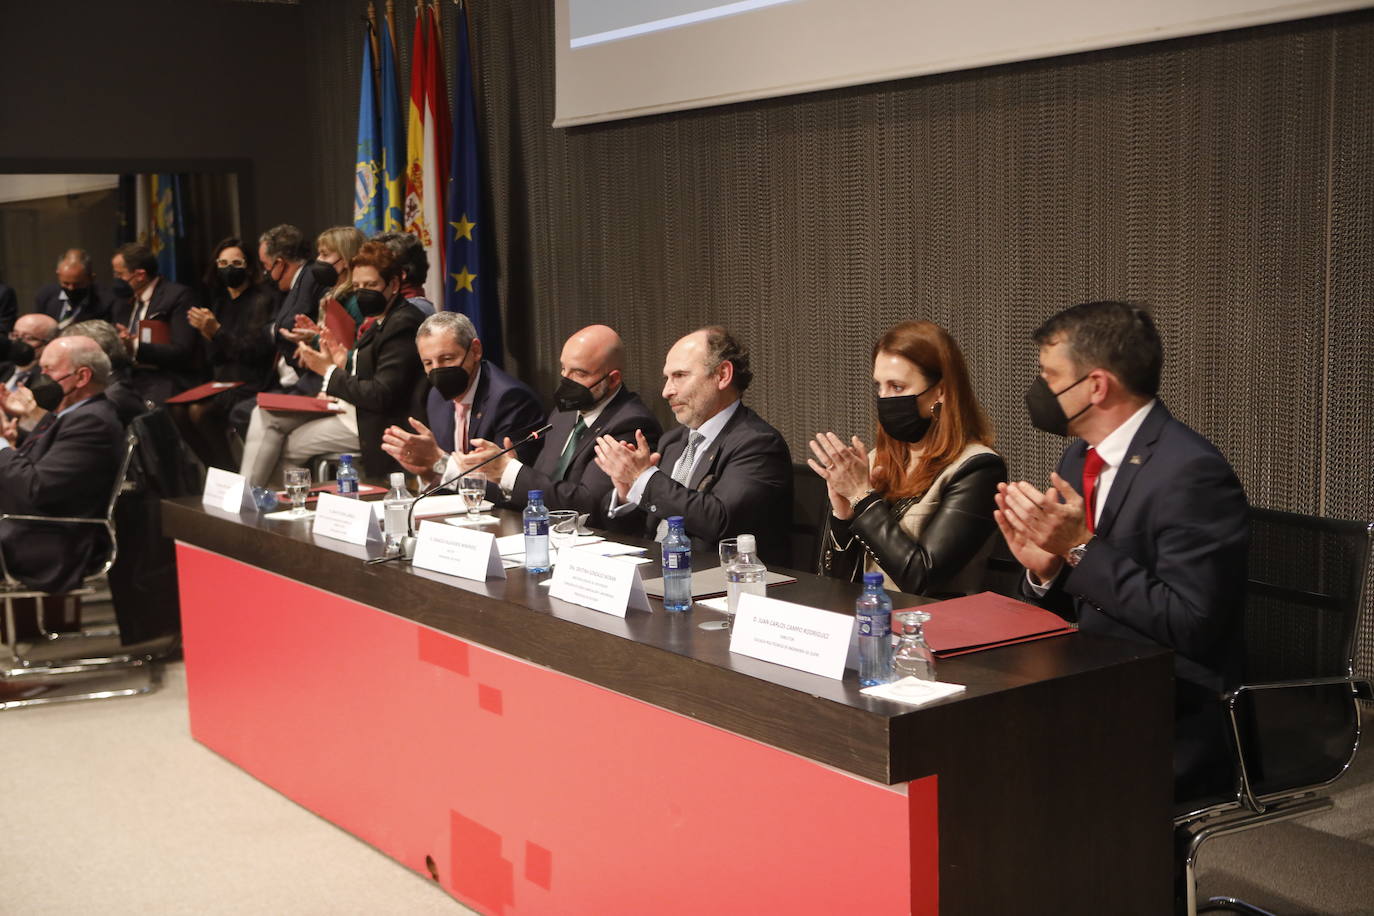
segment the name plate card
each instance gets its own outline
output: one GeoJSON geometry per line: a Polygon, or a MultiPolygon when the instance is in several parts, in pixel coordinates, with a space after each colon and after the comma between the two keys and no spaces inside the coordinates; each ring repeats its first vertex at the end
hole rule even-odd
{"type": "Polygon", "coordinates": [[[628,609],[649,610],[648,598],[637,566],[614,558],[599,556],[588,550],[563,550],[560,555],[551,580],[550,595],[559,599],[624,618],[628,609]]]}
{"type": "Polygon", "coordinates": [[[855,618],[849,616],[751,594],[742,594],[739,599],[737,615],[731,629],[730,651],[736,653],[835,679],[842,679],[855,618]]]}
{"type": "Polygon", "coordinates": [[[232,513],[238,513],[245,510],[257,511],[246,478],[241,475],[217,468],[212,467],[207,470],[202,502],[205,506],[232,513]]]}
{"type": "Polygon", "coordinates": [[[418,567],[463,578],[481,581],[492,578],[506,579],[504,566],[498,553],[494,534],[427,521],[419,527],[412,565],[418,567]]]}
{"type": "Polygon", "coordinates": [[[318,499],[312,532],[317,535],[362,546],[369,541],[381,541],[381,532],[377,518],[370,503],[359,500],[322,492],[318,499]]]}

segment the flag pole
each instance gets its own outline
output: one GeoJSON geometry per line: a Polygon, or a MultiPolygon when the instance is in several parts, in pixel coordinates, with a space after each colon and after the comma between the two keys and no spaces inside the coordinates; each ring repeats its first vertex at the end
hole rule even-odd
{"type": "Polygon", "coordinates": [[[380,86],[381,64],[378,41],[378,26],[376,6],[373,0],[369,0],[366,15],[372,52],[374,92],[374,97],[380,97],[380,86]]]}

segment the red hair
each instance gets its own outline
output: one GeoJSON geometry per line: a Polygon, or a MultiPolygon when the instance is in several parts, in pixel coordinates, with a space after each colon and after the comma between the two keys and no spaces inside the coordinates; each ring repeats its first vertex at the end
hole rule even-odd
{"type": "Polygon", "coordinates": [[[872,355],[875,361],[880,354],[896,354],[915,364],[931,384],[943,383],[942,402],[935,407],[934,420],[924,438],[917,443],[905,443],[888,436],[879,423],[877,431],[873,475],[874,488],[888,500],[922,496],[941,473],[947,469],[970,443],[992,444],[994,437],[991,425],[974,396],[964,357],[956,342],[943,328],[929,321],[902,322],[888,331],[874,344],[872,355]],[[922,458],[912,467],[910,459],[913,449],[923,449],[922,458]]]}

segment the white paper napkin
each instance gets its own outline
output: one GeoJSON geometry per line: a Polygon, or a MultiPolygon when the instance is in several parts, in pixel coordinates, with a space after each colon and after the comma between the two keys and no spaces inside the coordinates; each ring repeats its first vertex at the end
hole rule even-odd
{"type": "Polygon", "coordinates": [[[894,682],[863,688],[860,692],[867,696],[890,700],[913,706],[922,706],[964,692],[967,686],[952,683],[928,681],[908,676],[894,682]]]}

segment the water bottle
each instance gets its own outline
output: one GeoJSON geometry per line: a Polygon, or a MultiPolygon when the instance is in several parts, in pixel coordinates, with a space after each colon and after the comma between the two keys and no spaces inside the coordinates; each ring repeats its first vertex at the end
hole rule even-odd
{"type": "Polygon", "coordinates": [[[352,463],[354,457],[350,454],[344,454],[340,456],[340,461],[336,476],[337,492],[339,496],[355,499],[359,497],[358,488],[358,474],[352,463]]]}
{"type": "Polygon", "coordinates": [[[413,496],[405,487],[405,474],[401,472],[393,472],[390,476],[390,489],[384,499],[384,520],[385,542],[388,555],[400,552],[402,538],[408,535],[408,515],[413,496]]]}
{"type": "Polygon", "coordinates": [[[727,613],[733,615],[737,612],[739,597],[744,594],[754,594],[762,596],[766,594],[766,568],[757,556],[756,539],[754,535],[742,534],[737,537],[737,555],[727,567],[725,572],[727,584],[727,613]]]}
{"type": "Polygon", "coordinates": [[[525,566],[528,572],[537,574],[549,572],[551,568],[549,545],[549,512],[543,502],[543,490],[529,490],[527,497],[528,501],[523,513],[523,519],[525,550],[525,566]]]}
{"type": "Polygon", "coordinates": [[[680,515],[667,518],[668,531],[662,543],[662,567],[664,587],[663,603],[666,610],[673,612],[689,611],[692,603],[691,584],[691,543],[684,530],[684,521],[680,515]]]}
{"type": "Polygon", "coordinates": [[[858,628],[859,678],[861,685],[866,687],[891,682],[893,665],[893,649],[891,639],[891,622],[892,602],[882,589],[883,575],[878,572],[864,573],[864,592],[856,603],[855,614],[858,628]]]}

